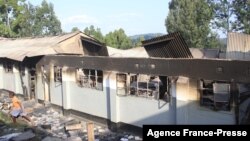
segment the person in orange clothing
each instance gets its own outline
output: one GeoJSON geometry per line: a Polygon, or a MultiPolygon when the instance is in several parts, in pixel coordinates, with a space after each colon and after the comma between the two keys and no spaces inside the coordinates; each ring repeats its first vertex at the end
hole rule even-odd
{"type": "Polygon", "coordinates": [[[23,111],[24,110],[22,104],[20,100],[16,97],[14,92],[9,92],[9,97],[11,98],[12,102],[12,106],[9,113],[10,113],[11,117],[13,121],[13,123],[16,123],[16,118],[18,118],[20,116],[25,119],[31,123],[32,122],[30,118],[25,115],[23,111]]]}

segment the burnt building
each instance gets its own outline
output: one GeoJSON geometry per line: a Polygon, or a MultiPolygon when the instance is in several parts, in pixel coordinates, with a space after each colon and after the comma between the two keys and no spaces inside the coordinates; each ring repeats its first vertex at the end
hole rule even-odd
{"type": "MultiPolygon", "coordinates": [[[[64,49],[58,49],[60,51],[49,54],[39,54],[37,60],[32,56],[23,57],[29,59],[34,59],[33,64],[35,73],[34,98],[40,102],[50,102],[54,107],[63,110],[64,114],[81,116],[93,120],[107,124],[112,128],[123,128],[132,126],[140,128],[145,124],[245,124],[248,122],[249,108],[249,84],[250,80],[249,73],[250,61],[238,60],[220,59],[218,54],[214,59],[209,55],[206,57],[195,58],[179,33],[175,33],[154,38],[143,42],[143,47],[137,49],[133,49],[133,55],[128,51],[111,50],[96,40],[81,33],[77,33],[74,39],[69,38],[64,39],[65,43],[72,39],[72,47],[69,43],[62,46],[73,52],[68,52],[64,49]],[[75,53],[74,48],[80,50],[75,53]]],[[[21,90],[22,83],[19,79],[20,72],[16,69],[15,85],[14,89],[16,93],[25,94],[21,90]]],[[[1,77],[0,87],[8,90],[9,87],[2,83],[7,80],[1,77]]],[[[49,47],[54,50],[61,47],[57,44],[49,47]]],[[[25,62],[33,62],[25,59],[16,62],[23,64],[25,62]]],[[[0,76],[7,75],[2,67],[0,76]]],[[[26,88],[30,88],[29,84],[26,88]]]]}

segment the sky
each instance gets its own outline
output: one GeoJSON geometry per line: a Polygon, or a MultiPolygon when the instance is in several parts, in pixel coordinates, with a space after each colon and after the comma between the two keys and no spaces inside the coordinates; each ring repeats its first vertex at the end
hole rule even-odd
{"type": "MultiPolygon", "coordinates": [[[[49,2],[53,3],[55,12],[57,16],[61,22],[63,31],[70,32],[73,27],[77,27],[81,30],[92,25],[100,28],[103,34],[106,34],[116,29],[123,28],[128,36],[147,33],[166,33],[165,22],[166,17],[168,12],[168,6],[169,0],[46,0],[49,2]]],[[[43,0],[28,0],[34,5],[40,5],[43,0]]]]}

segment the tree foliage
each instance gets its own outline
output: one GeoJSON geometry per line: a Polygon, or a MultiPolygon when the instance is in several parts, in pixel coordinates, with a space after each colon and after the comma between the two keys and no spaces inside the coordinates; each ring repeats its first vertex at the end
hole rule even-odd
{"type": "Polygon", "coordinates": [[[57,18],[54,11],[53,5],[45,0],[43,0],[40,6],[34,6],[30,3],[26,3],[26,1],[24,0],[0,0],[0,36],[7,37],[21,37],[34,36],[55,35],[59,34],[62,32],[61,25],[60,21],[57,18]]]}
{"type": "Polygon", "coordinates": [[[141,36],[138,38],[133,42],[132,41],[132,46],[135,47],[141,47],[142,45],[142,41],[146,40],[145,39],[144,36],[141,36]]]}
{"type": "Polygon", "coordinates": [[[21,19],[23,8],[23,7],[25,0],[0,0],[0,36],[7,37],[12,37],[16,36],[18,28],[19,29],[21,28],[19,22],[21,19]],[[16,30],[12,30],[12,29],[16,29],[16,30]]]}
{"type": "Polygon", "coordinates": [[[79,31],[81,30],[77,27],[73,27],[71,30],[71,32],[74,32],[79,31]]]}
{"type": "Polygon", "coordinates": [[[57,35],[61,33],[62,31],[61,27],[61,23],[60,22],[56,16],[54,11],[53,4],[51,3],[47,3],[47,1],[45,0],[43,0],[40,7],[37,7],[36,10],[34,22],[34,27],[35,35],[57,35]]]}
{"type": "Polygon", "coordinates": [[[241,32],[245,33],[250,34],[250,1],[248,0],[209,0],[209,1],[212,6],[214,10],[215,15],[213,21],[214,28],[217,29],[221,30],[226,36],[228,32],[234,31],[241,32]]]}
{"type": "Polygon", "coordinates": [[[102,33],[100,28],[97,27],[96,29],[92,24],[90,27],[86,27],[84,30],[84,33],[95,38],[101,42],[104,42],[104,37],[102,33]]]}
{"type": "Polygon", "coordinates": [[[165,24],[168,33],[177,32],[177,31],[181,33],[184,38],[189,46],[190,47],[202,48],[206,48],[215,47],[210,45],[216,45],[217,40],[215,43],[209,43],[211,42],[209,41],[214,42],[214,40],[208,40],[214,37],[216,34],[211,31],[210,26],[210,21],[212,20],[213,16],[213,10],[210,6],[207,0],[172,0],[169,4],[169,13],[166,19],[165,24]]]}
{"type": "Polygon", "coordinates": [[[233,9],[232,2],[234,1],[230,0],[210,0],[209,2],[213,9],[214,14],[213,23],[212,21],[213,28],[222,31],[222,32],[225,35],[227,35],[227,33],[233,31],[232,23],[233,23],[232,19],[233,13],[233,9]]]}
{"type": "Polygon", "coordinates": [[[233,0],[232,4],[234,9],[233,10],[234,13],[236,17],[236,19],[234,23],[233,27],[236,31],[240,31],[245,33],[250,34],[250,0],[233,0]]]}
{"type": "Polygon", "coordinates": [[[84,33],[88,35],[93,37],[101,42],[106,43],[106,45],[110,46],[111,47],[122,49],[127,49],[132,48],[132,43],[130,38],[126,35],[124,30],[122,29],[115,30],[112,32],[110,32],[104,36],[103,35],[100,28],[95,28],[92,24],[90,27],[86,27],[84,30],[84,33]]]}
{"type": "Polygon", "coordinates": [[[19,24],[19,28],[15,29],[16,28],[12,29],[19,35],[17,36],[24,37],[35,36],[34,27],[35,22],[34,24],[36,10],[35,6],[34,6],[30,3],[26,3],[28,4],[24,4],[24,8],[23,13],[20,17],[19,24]]]}
{"type": "Polygon", "coordinates": [[[132,47],[132,43],[130,38],[126,35],[124,30],[120,28],[120,29],[112,31],[114,32],[110,32],[106,35],[105,39],[105,43],[109,46],[120,49],[128,49],[132,47]]]}

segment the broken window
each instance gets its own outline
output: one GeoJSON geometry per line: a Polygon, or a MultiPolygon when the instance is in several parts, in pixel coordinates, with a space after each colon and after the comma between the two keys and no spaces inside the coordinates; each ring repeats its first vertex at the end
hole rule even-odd
{"type": "Polygon", "coordinates": [[[230,84],[225,82],[218,82],[206,80],[200,80],[200,102],[201,106],[203,106],[211,108],[215,110],[219,110],[230,111],[230,84]]]}
{"type": "Polygon", "coordinates": [[[153,99],[162,99],[167,101],[166,97],[170,96],[169,95],[168,90],[168,86],[164,86],[164,85],[168,85],[168,83],[163,83],[162,80],[168,80],[167,77],[163,77],[167,79],[160,79],[160,77],[158,76],[154,76],[139,74],[127,74],[129,75],[123,74],[117,74],[117,95],[128,95],[142,97],[153,99]],[[128,75],[128,80],[127,78],[128,75]]]}
{"type": "Polygon", "coordinates": [[[141,74],[136,76],[132,75],[132,77],[130,87],[130,93],[131,95],[135,95],[137,96],[150,98],[159,99],[159,94],[160,82],[159,77],[146,75],[141,75],[141,74]]]}
{"type": "Polygon", "coordinates": [[[117,74],[117,79],[116,77],[117,81],[117,95],[125,96],[126,94],[127,89],[126,91],[127,88],[127,75],[125,74],[117,74]]]}
{"type": "Polygon", "coordinates": [[[62,68],[57,66],[55,66],[54,69],[54,81],[57,82],[62,82],[62,68]]]}
{"type": "Polygon", "coordinates": [[[7,61],[8,62],[4,62],[3,66],[6,73],[12,73],[13,71],[13,64],[11,62],[7,61]]]}
{"type": "Polygon", "coordinates": [[[80,87],[91,88],[99,90],[103,90],[103,72],[98,70],[94,70],[84,69],[77,68],[79,69],[76,69],[76,79],[77,83],[80,87]]]}

